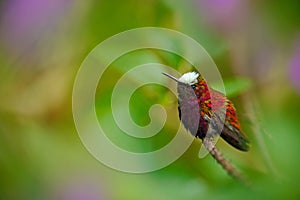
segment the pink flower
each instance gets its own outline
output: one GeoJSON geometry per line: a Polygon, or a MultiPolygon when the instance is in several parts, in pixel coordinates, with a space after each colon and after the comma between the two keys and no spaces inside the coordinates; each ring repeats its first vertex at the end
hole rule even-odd
{"type": "Polygon", "coordinates": [[[300,91],[300,37],[298,38],[297,38],[294,49],[292,55],[289,65],[289,75],[291,83],[293,84],[298,91],[300,91]]]}
{"type": "Polygon", "coordinates": [[[246,19],[246,1],[236,0],[197,0],[197,4],[204,21],[205,22],[210,26],[214,28],[216,28],[221,31],[227,32],[234,31],[241,26],[243,26],[243,24],[246,19]]]}
{"type": "Polygon", "coordinates": [[[1,14],[1,40],[3,40],[4,46],[8,52],[13,57],[19,58],[21,56],[25,56],[22,54],[28,54],[29,56],[36,47],[40,40],[45,40],[49,38],[49,33],[61,19],[64,13],[67,4],[67,0],[10,0],[5,2],[2,7],[3,11],[1,14]]]}

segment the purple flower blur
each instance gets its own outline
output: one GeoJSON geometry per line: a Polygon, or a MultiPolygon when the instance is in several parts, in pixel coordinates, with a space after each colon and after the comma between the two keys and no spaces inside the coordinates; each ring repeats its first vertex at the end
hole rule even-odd
{"type": "Polygon", "coordinates": [[[203,15],[204,19],[208,24],[210,26],[222,31],[227,32],[235,31],[234,29],[238,28],[241,25],[246,12],[245,11],[245,1],[237,0],[197,0],[197,2],[199,9],[203,15]]]}
{"type": "Polygon", "coordinates": [[[291,82],[296,88],[300,93],[300,36],[296,41],[293,53],[292,52],[292,57],[289,64],[289,77],[291,82]]]}
{"type": "Polygon", "coordinates": [[[99,182],[93,178],[89,177],[78,177],[74,178],[74,177],[61,185],[60,186],[60,187],[55,195],[54,199],[65,200],[96,200],[107,199],[107,197],[103,192],[103,188],[99,182]]]}
{"type": "Polygon", "coordinates": [[[10,0],[5,2],[2,8],[1,19],[1,38],[5,46],[5,47],[12,56],[15,57],[26,52],[30,54],[37,42],[47,38],[47,33],[49,33],[53,27],[53,25],[57,24],[61,18],[64,10],[67,4],[67,0],[10,0]]]}

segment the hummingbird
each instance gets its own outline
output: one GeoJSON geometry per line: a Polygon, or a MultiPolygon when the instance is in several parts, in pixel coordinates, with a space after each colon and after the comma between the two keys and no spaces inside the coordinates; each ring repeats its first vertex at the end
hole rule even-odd
{"type": "Polygon", "coordinates": [[[243,132],[237,117],[236,110],[232,102],[222,93],[216,90],[210,88],[204,78],[200,74],[193,71],[183,74],[179,79],[166,73],[162,73],[166,76],[177,82],[178,102],[179,117],[185,128],[191,132],[196,137],[200,138],[202,141],[206,137],[209,125],[212,119],[217,123],[211,123],[216,133],[218,132],[225,141],[235,148],[242,151],[249,151],[249,140],[243,132]],[[216,111],[224,109],[223,117],[216,111]]]}

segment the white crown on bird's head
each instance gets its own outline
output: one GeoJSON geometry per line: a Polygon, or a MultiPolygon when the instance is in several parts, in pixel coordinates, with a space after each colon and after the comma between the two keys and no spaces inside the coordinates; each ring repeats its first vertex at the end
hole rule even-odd
{"type": "Polygon", "coordinates": [[[197,77],[198,79],[199,75],[199,74],[193,71],[194,72],[189,72],[182,75],[178,80],[183,83],[185,83],[191,85],[198,83],[197,77]]]}

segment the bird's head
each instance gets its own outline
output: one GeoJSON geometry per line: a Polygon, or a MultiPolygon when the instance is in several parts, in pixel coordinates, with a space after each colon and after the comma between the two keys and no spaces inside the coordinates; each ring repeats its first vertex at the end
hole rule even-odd
{"type": "Polygon", "coordinates": [[[166,76],[177,82],[180,85],[191,86],[195,91],[195,89],[200,82],[201,80],[201,75],[199,73],[192,71],[193,72],[188,72],[184,74],[179,78],[177,78],[169,74],[165,73],[162,73],[166,76]]]}
{"type": "MultiPolygon", "coordinates": [[[[192,71],[194,72],[188,72],[184,74],[179,78],[177,78],[173,76],[166,73],[162,73],[166,76],[170,78],[178,83],[178,90],[179,96],[187,96],[184,94],[189,94],[193,93],[194,96],[195,92],[195,89],[196,91],[199,87],[199,85],[201,80],[201,76],[199,73],[192,71]]],[[[197,91],[196,93],[198,93],[197,91]]]]}

